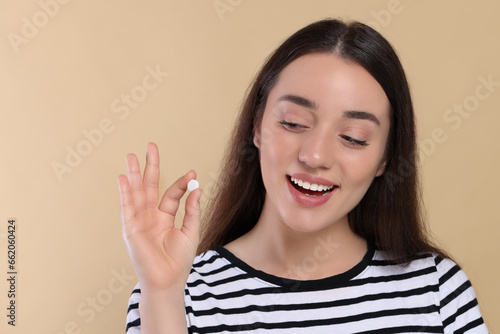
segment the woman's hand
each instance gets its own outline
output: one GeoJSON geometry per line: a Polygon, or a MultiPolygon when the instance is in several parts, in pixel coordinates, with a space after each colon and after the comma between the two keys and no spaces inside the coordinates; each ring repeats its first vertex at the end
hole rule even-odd
{"type": "Polygon", "coordinates": [[[133,153],[126,156],[128,177],[124,175],[119,175],[118,180],[120,192],[121,214],[124,239],[131,259],[139,280],[142,291],[157,292],[175,290],[183,292],[196,252],[199,241],[200,211],[200,205],[201,189],[196,189],[189,194],[186,200],[184,221],[181,229],[174,227],[174,222],[181,198],[185,194],[189,180],[196,178],[196,173],[191,171],[181,177],[167,189],[158,206],[159,192],[158,188],[159,178],[159,155],[157,146],[153,143],[149,143],[147,147],[146,167],[142,178],[138,159],[133,153]]]}

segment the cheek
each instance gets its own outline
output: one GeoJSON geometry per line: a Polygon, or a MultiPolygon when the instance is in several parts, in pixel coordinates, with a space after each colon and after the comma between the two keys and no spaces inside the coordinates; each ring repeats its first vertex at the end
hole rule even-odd
{"type": "Polygon", "coordinates": [[[368,188],[376,175],[377,171],[378,171],[382,155],[374,152],[368,152],[371,154],[355,154],[357,155],[347,154],[341,161],[343,162],[341,166],[344,182],[348,182],[354,185],[364,186],[362,188],[368,188]]]}
{"type": "Polygon", "coordinates": [[[286,163],[290,162],[292,155],[291,153],[293,145],[288,141],[284,140],[277,136],[269,137],[265,144],[261,145],[261,163],[274,166],[275,169],[279,165],[283,165],[286,169],[286,163]]]}
{"type": "Polygon", "coordinates": [[[264,180],[264,182],[269,184],[277,182],[279,183],[286,179],[283,176],[289,171],[290,166],[294,164],[297,160],[297,145],[291,137],[284,135],[278,131],[269,131],[262,143],[260,150],[260,157],[261,169],[264,180]]]}
{"type": "Polygon", "coordinates": [[[274,157],[278,158],[280,156],[284,154],[284,151],[289,150],[293,145],[293,137],[285,135],[280,125],[273,124],[271,120],[264,119],[260,133],[260,143],[261,155],[265,155],[271,158],[274,157]]]}

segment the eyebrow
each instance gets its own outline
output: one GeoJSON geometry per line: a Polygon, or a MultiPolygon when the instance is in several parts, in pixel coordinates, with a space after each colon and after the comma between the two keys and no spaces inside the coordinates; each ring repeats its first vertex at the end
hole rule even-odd
{"type": "Polygon", "coordinates": [[[368,120],[373,122],[378,126],[380,126],[380,122],[378,118],[373,114],[368,112],[362,111],[357,111],[352,110],[348,111],[343,112],[343,118],[359,119],[364,120],[368,120]]]}
{"type": "Polygon", "coordinates": [[[288,101],[303,107],[314,110],[317,110],[318,108],[317,104],[313,101],[304,97],[299,96],[295,95],[288,94],[282,96],[277,100],[280,101],[288,101]]]}

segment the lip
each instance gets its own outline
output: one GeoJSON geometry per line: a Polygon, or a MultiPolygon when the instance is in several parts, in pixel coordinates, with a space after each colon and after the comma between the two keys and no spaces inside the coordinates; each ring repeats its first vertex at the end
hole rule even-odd
{"type": "Polygon", "coordinates": [[[313,196],[309,196],[304,194],[296,189],[292,184],[289,176],[286,177],[289,191],[293,199],[299,204],[306,207],[316,207],[321,205],[327,202],[331,198],[338,188],[335,184],[320,178],[309,176],[305,178],[297,175],[306,175],[304,174],[293,174],[293,177],[300,179],[304,181],[326,185],[332,185],[335,187],[329,193],[325,195],[313,196]]]}

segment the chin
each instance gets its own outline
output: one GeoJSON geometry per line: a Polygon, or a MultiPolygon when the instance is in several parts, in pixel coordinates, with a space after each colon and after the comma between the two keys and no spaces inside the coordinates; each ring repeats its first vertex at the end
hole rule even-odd
{"type": "Polygon", "coordinates": [[[299,215],[292,217],[288,217],[283,220],[284,224],[290,229],[296,232],[303,233],[313,233],[325,230],[329,227],[334,223],[323,221],[315,217],[302,217],[299,215]]]}

